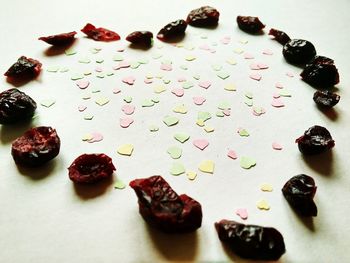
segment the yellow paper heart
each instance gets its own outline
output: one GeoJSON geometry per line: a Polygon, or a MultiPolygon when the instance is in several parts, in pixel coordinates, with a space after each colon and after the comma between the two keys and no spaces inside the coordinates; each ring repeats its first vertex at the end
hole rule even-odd
{"type": "Polygon", "coordinates": [[[179,105],[174,108],[173,111],[176,113],[186,114],[187,112],[187,110],[184,104],[180,105],[179,105]]]}
{"type": "Polygon", "coordinates": [[[236,91],[236,88],[234,84],[230,83],[231,84],[227,84],[224,88],[225,90],[230,91],[236,91]]]}
{"type": "Polygon", "coordinates": [[[131,156],[132,152],[133,152],[134,148],[132,144],[127,144],[120,146],[117,151],[119,154],[124,155],[131,156]]]}
{"type": "Polygon", "coordinates": [[[273,191],[273,187],[269,184],[265,183],[261,185],[260,189],[263,191],[268,192],[272,192],[273,191]]]}
{"type": "Polygon", "coordinates": [[[199,119],[196,121],[196,124],[201,127],[203,127],[205,124],[203,120],[199,119]]]}
{"type": "Polygon", "coordinates": [[[270,208],[269,203],[268,205],[267,201],[262,199],[263,200],[258,201],[257,203],[257,207],[261,210],[269,210],[270,208]]]}
{"type": "Polygon", "coordinates": [[[196,178],[197,174],[196,172],[192,171],[187,171],[187,173],[186,173],[189,180],[194,180],[196,178]]]}
{"type": "Polygon", "coordinates": [[[199,166],[199,170],[205,173],[209,173],[213,174],[215,165],[213,161],[209,160],[205,160],[204,162],[203,160],[199,166]]]}

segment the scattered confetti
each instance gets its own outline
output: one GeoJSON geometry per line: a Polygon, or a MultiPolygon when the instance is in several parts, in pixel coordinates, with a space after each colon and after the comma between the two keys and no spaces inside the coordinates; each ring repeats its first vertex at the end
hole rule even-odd
{"type": "Polygon", "coordinates": [[[187,70],[189,68],[185,65],[181,65],[180,68],[184,70],[187,70]]]}
{"type": "Polygon", "coordinates": [[[90,114],[88,114],[84,116],[84,120],[92,120],[94,117],[94,115],[90,114]]]}
{"type": "Polygon", "coordinates": [[[136,79],[135,77],[131,76],[127,77],[126,77],[122,79],[123,82],[129,85],[133,85],[136,79]]]}
{"type": "Polygon", "coordinates": [[[229,44],[231,40],[231,37],[227,36],[226,36],[220,40],[221,43],[225,45],[229,44]]]}
{"type": "Polygon", "coordinates": [[[78,52],[76,51],[75,50],[70,48],[70,49],[65,50],[65,54],[68,56],[74,55],[78,52]]]}
{"type": "Polygon", "coordinates": [[[257,202],[257,208],[261,210],[269,210],[270,208],[270,207],[266,200],[263,199],[257,202]]]}
{"type": "Polygon", "coordinates": [[[231,58],[230,58],[226,60],[227,63],[231,65],[236,65],[237,63],[235,59],[231,58]]]}
{"type": "Polygon", "coordinates": [[[86,110],[87,107],[84,105],[79,105],[78,107],[78,111],[82,112],[86,110]]]}
{"type": "Polygon", "coordinates": [[[261,191],[268,192],[272,192],[273,190],[273,188],[270,184],[264,183],[260,186],[261,191]]]}
{"type": "Polygon", "coordinates": [[[206,89],[207,89],[211,86],[211,82],[209,81],[200,81],[198,85],[203,88],[206,89]]]}
{"type": "Polygon", "coordinates": [[[65,67],[64,67],[60,69],[60,73],[64,73],[69,71],[69,69],[65,67]]]}
{"type": "Polygon", "coordinates": [[[52,106],[56,103],[55,99],[47,99],[40,101],[40,104],[45,107],[48,108],[52,106]]]}
{"type": "Polygon", "coordinates": [[[273,98],[271,105],[274,107],[278,108],[280,107],[284,107],[285,105],[283,101],[279,98],[273,98]]]}
{"type": "Polygon", "coordinates": [[[87,64],[88,64],[92,61],[88,58],[80,58],[78,62],[80,63],[87,64]]]}
{"type": "Polygon", "coordinates": [[[71,80],[79,80],[84,78],[84,75],[80,74],[81,73],[77,73],[71,76],[71,80]]]}
{"type": "Polygon", "coordinates": [[[254,59],[254,56],[252,54],[248,53],[244,53],[243,57],[244,55],[244,59],[254,59]]]}
{"type": "Polygon", "coordinates": [[[245,169],[250,169],[250,168],[255,166],[256,164],[256,163],[255,159],[254,159],[250,157],[242,156],[240,160],[240,166],[245,169]]]}
{"type": "Polygon", "coordinates": [[[146,100],[143,100],[141,105],[143,106],[141,107],[151,107],[155,105],[155,104],[152,100],[148,99],[144,99],[146,100]]]}
{"type": "Polygon", "coordinates": [[[90,82],[86,80],[79,80],[81,81],[77,81],[76,84],[80,89],[85,89],[89,86],[90,82]]]}
{"type": "Polygon", "coordinates": [[[225,116],[230,116],[231,115],[231,111],[229,109],[225,109],[221,112],[223,112],[225,116]]]}
{"type": "Polygon", "coordinates": [[[241,54],[245,51],[244,50],[240,48],[236,48],[232,51],[237,54],[241,54]]]}
{"type": "Polygon", "coordinates": [[[116,61],[123,61],[123,57],[121,55],[117,54],[113,56],[113,60],[116,61]]]}
{"type": "Polygon", "coordinates": [[[199,120],[203,120],[204,122],[210,119],[211,118],[211,114],[208,112],[199,112],[198,115],[197,119],[198,118],[199,120]]]}
{"type": "Polygon", "coordinates": [[[237,133],[242,137],[248,137],[250,135],[248,131],[246,129],[242,128],[238,128],[237,133]]]}
{"type": "Polygon", "coordinates": [[[220,71],[222,72],[217,73],[217,76],[223,80],[228,79],[226,78],[231,77],[229,76],[231,75],[226,72],[220,71]]]}
{"type": "Polygon", "coordinates": [[[286,75],[291,78],[295,77],[293,76],[295,75],[291,72],[287,72],[286,75]]]}
{"type": "Polygon", "coordinates": [[[168,127],[176,125],[179,121],[179,119],[175,117],[171,116],[165,116],[163,119],[163,121],[168,127]]]}
{"type": "Polygon", "coordinates": [[[123,99],[126,103],[131,103],[132,101],[132,97],[130,96],[128,96],[123,99]]]}
{"type": "Polygon", "coordinates": [[[222,69],[222,65],[218,65],[216,64],[211,66],[214,71],[220,71],[222,69]]]}
{"type": "Polygon", "coordinates": [[[229,150],[227,154],[228,157],[232,159],[237,159],[237,155],[235,151],[231,150],[229,150]]]}
{"type": "Polygon", "coordinates": [[[214,132],[215,129],[214,128],[209,126],[206,126],[205,125],[204,130],[208,133],[214,132]]]}
{"type": "Polygon", "coordinates": [[[191,55],[189,55],[185,57],[185,60],[188,61],[192,61],[196,60],[196,57],[191,55]]]}
{"type": "Polygon", "coordinates": [[[278,143],[277,142],[273,142],[272,144],[272,148],[275,150],[282,150],[283,149],[282,145],[281,145],[278,143]]]}
{"type": "Polygon", "coordinates": [[[118,70],[122,68],[127,68],[131,66],[132,65],[128,62],[126,61],[123,61],[119,62],[117,66],[113,67],[114,70],[118,70]]]}
{"type": "Polygon", "coordinates": [[[178,141],[182,143],[186,142],[190,137],[191,136],[185,133],[176,133],[174,136],[174,138],[178,141]]]}
{"type": "Polygon", "coordinates": [[[166,91],[166,89],[164,85],[158,85],[153,88],[153,89],[155,93],[159,94],[165,91],[166,91]]]}
{"type": "Polygon", "coordinates": [[[234,84],[230,83],[228,84],[226,84],[224,88],[225,90],[230,91],[236,91],[236,88],[234,84]]]}
{"type": "Polygon", "coordinates": [[[196,123],[198,126],[203,127],[205,124],[206,123],[202,120],[197,120],[196,123]]]}
{"type": "Polygon", "coordinates": [[[256,73],[252,74],[250,74],[249,77],[254,80],[259,81],[263,78],[262,77],[260,74],[256,73]]]}
{"type": "Polygon", "coordinates": [[[120,146],[117,150],[118,154],[122,155],[131,156],[133,152],[134,148],[135,147],[131,144],[127,144],[120,146]]]}
{"type": "Polygon", "coordinates": [[[116,182],[114,184],[114,188],[117,189],[121,190],[125,188],[126,186],[126,184],[124,182],[117,178],[116,182]]]}
{"type": "Polygon", "coordinates": [[[121,92],[121,90],[117,88],[114,88],[112,92],[115,94],[117,94],[121,92]]]}
{"type": "Polygon", "coordinates": [[[267,55],[273,55],[273,52],[272,51],[268,49],[264,49],[262,53],[262,54],[267,55]]]}
{"type": "Polygon", "coordinates": [[[178,97],[182,97],[184,94],[184,89],[180,88],[173,88],[171,92],[178,97]]]}
{"type": "Polygon", "coordinates": [[[275,85],[276,88],[283,89],[284,88],[283,84],[282,84],[279,82],[278,81],[275,85]]]}
{"type": "Polygon", "coordinates": [[[58,72],[59,68],[60,67],[54,66],[50,66],[52,67],[47,68],[47,72],[51,72],[54,73],[58,72]]]}
{"type": "Polygon", "coordinates": [[[128,117],[124,118],[120,118],[120,126],[123,128],[128,128],[134,121],[132,118],[128,117]]]}
{"type": "Polygon", "coordinates": [[[209,144],[209,142],[205,139],[196,139],[193,141],[193,145],[199,149],[203,151],[209,144]]]}
{"type": "Polygon", "coordinates": [[[159,127],[155,125],[150,125],[149,127],[149,131],[152,132],[157,132],[159,129],[159,127]]]}
{"type": "Polygon", "coordinates": [[[218,108],[222,110],[228,109],[232,108],[230,106],[230,103],[226,101],[223,101],[219,103],[218,108]]]}
{"type": "Polygon", "coordinates": [[[292,96],[288,90],[286,89],[282,89],[281,91],[280,89],[279,95],[283,97],[291,97],[292,96]]]}
{"type": "Polygon", "coordinates": [[[253,115],[257,116],[261,116],[261,115],[266,113],[265,109],[261,107],[253,107],[253,115]]]}
{"type": "Polygon", "coordinates": [[[199,105],[201,105],[207,100],[203,97],[193,97],[193,100],[194,104],[199,105]]]}
{"type": "Polygon", "coordinates": [[[177,106],[172,110],[176,113],[186,114],[187,113],[187,109],[184,104],[182,104],[177,106]]]}
{"type": "Polygon", "coordinates": [[[238,215],[242,220],[246,220],[248,218],[248,214],[247,210],[243,208],[240,208],[235,211],[236,215],[238,215]]]}
{"type": "Polygon", "coordinates": [[[158,97],[155,97],[151,99],[154,103],[159,103],[159,101],[160,101],[158,97]]]}
{"type": "Polygon", "coordinates": [[[247,44],[248,42],[248,40],[246,39],[239,39],[239,41],[238,42],[242,44],[247,44]]]}
{"type": "Polygon", "coordinates": [[[104,78],[105,76],[106,75],[102,72],[101,72],[97,74],[96,73],[96,77],[100,78],[104,78]]]}
{"type": "Polygon", "coordinates": [[[109,103],[109,99],[106,97],[98,97],[95,101],[95,103],[99,105],[100,106],[107,105],[105,104],[109,103]]]}
{"type": "Polygon", "coordinates": [[[191,82],[187,81],[183,83],[182,86],[184,89],[189,89],[193,87],[195,85],[191,82]]]}
{"type": "Polygon", "coordinates": [[[92,132],[94,133],[88,134],[89,138],[86,141],[89,143],[93,143],[102,141],[104,137],[103,136],[102,134],[97,132],[92,132]]]}
{"type": "Polygon", "coordinates": [[[216,114],[217,117],[223,117],[226,115],[222,112],[224,111],[217,111],[216,114]]]}
{"type": "Polygon", "coordinates": [[[176,159],[180,158],[182,154],[182,149],[176,146],[172,146],[167,149],[167,153],[172,157],[170,158],[176,159]]]}
{"type": "Polygon", "coordinates": [[[198,169],[203,172],[206,173],[208,173],[213,174],[215,165],[213,161],[209,160],[206,160],[201,162],[198,169]]]}
{"type": "Polygon", "coordinates": [[[185,173],[185,168],[182,163],[176,162],[174,162],[171,167],[170,172],[172,175],[177,176],[182,174],[185,173]]]}
{"type": "Polygon", "coordinates": [[[201,79],[200,78],[200,75],[199,74],[195,74],[194,76],[193,74],[193,78],[197,80],[201,79]]]}
{"type": "Polygon", "coordinates": [[[189,180],[193,180],[197,177],[197,173],[193,171],[187,171],[186,174],[189,180]]]}
{"type": "Polygon", "coordinates": [[[127,105],[122,106],[122,110],[126,115],[130,115],[134,113],[135,109],[135,106],[129,104],[125,104],[127,105]]]}
{"type": "Polygon", "coordinates": [[[164,64],[162,63],[160,67],[161,70],[167,71],[171,71],[172,69],[172,65],[170,64],[164,64]]]}

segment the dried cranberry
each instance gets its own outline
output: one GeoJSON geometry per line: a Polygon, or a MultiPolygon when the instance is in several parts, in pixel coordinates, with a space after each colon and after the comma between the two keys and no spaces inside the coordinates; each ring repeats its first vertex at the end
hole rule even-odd
{"type": "Polygon", "coordinates": [[[187,23],[183,20],[181,19],[170,23],[165,26],[158,32],[157,37],[159,39],[165,41],[169,40],[176,37],[184,35],[185,31],[187,27],[187,23]]]}
{"type": "Polygon", "coordinates": [[[112,162],[112,159],[108,156],[104,154],[83,154],[76,158],[73,162],[68,169],[69,173],[69,177],[73,182],[78,183],[94,183],[106,178],[110,177],[116,169],[112,162]]]}
{"type": "Polygon", "coordinates": [[[34,59],[25,57],[26,56],[21,56],[17,61],[17,62],[12,65],[7,71],[4,75],[11,78],[32,78],[36,77],[40,73],[42,65],[40,62],[34,59]]]}
{"type": "Polygon", "coordinates": [[[104,41],[108,42],[111,41],[115,41],[120,40],[120,36],[115,32],[101,27],[100,28],[96,28],[96,27],[89,23],[81,30],[81,31],[87,35],[88,37],[93,39],[97,41],[104,41]]]}
{"type": "Polygon", "coordinates": [[[325,91],[316,91],[314,94],[313,99],[317,105],[321,107],[330,108],[334,106],[339,102],[340,98],[341,97],[337,94],[327,90],[325,91]]]}
{"type": "Polygon", "coordinates": [[[296,175],[286,182],[282,189],[282,192],[284,196],[293,209],[303,216],[317,216],[317,208],[313,200],[317,187],[315,186],[315,182],[313,178],[304,174],[296,175]]]}
{"type": "Polygon", "coordinates": [[[276,29],[271,28],[269,32],[269,35],[272,35],[277,42],[278,42],[282,45],[284,45],[291,40],[289,36],[284,32],[276,29]]]}
{"type": "Polygon", "coordinates": [[[17,89],[10,89],[0,93],[0,124],[10,124],[26,120],[32,118],[37,107],[36,102],[29,96],[22,92],[17,89]]]}
{"type": "Polygon", "coordinates": [[[137,31],[130,33],[125,39],[133,44],[149,46],[152,44],[153,38],[153,33],[149,31],[137,31]]]}
{"type": "Polygon", "coordinates": [[[214,223],[220,240],[228,245],[231,250],[238,255],[243,258],[258,260],[278,260],[285,252],[285,246],[283,237],[279,231],[274,228],[254,225],[246,225],[233,221],[224,219],[219,222],[214,223]]]}
{"type": "Polygon", "coordinates": [[[65,33],[54,35],[44,37],[40,37],[39,40],[41,40],[51,45],[56,46],[63,46],[73,42],[74,38],[75,40],[75,35],[78,33],[74,31],[73,32],[65,33]]]}
{"type": "Polygon", "coordinates": [[[246,32],[248,33],[255,34],[261,32],[262,30],[265,26],[259,19],[258,17],[246,16],[237,16],[237,22],[238,26],[241,30],[246,32]]]}
{"type": "Polygon", "coordinates": [[[145,179],[137,179],[130,182],[130,186],[134,189],[138,198],[139,210],[140,213],[146,222],[165,232],[174,232],[178,233],[183,232],[189,232],[194,231],[201,226],[202,218],[201,204],[184,194],[179,196],[161,176],[153,176],[145,179]]]}
{"type": "Polygon", "coordinates": [[[295,140],[297,144],[298,142],[298,147],[301,153],[308,155],[318,154],[323,152],[334,147],[335,143],[331,135],[327,129],[321,126],[316,125],[311,127],[306,131],[305,130],[304,135],[295,140]]]}
{"type": "Polygon", "coordinates": [[[209,27],[216,26],[218,23],[220,13],[214,8],[209,6],[204,6],[197,9],[192,10],[188,15],[186,21],[189,24],[193,26],[200,27],[209,27]]]}
{"type": "Polygon", "coordinates": [[[311,61],[316,55],[316,50],[313,44],[310,42],[306,40],[298,39],[293,39],[289,41],[283,46],[283,55],[284,57],[289,63],[299,65],[303,65],[311,61]]]}
{"type": "Polygon", "coordinates": [[[12,155],[16,164],[26,166],[39,166],[51,160],[56,157],[59,153],[60,147],[60,139],[57,134],[55,129],[49,127],[42,126],[34,128],[27,131],[20,137],[15,140],[12,144],[12,155]]]}

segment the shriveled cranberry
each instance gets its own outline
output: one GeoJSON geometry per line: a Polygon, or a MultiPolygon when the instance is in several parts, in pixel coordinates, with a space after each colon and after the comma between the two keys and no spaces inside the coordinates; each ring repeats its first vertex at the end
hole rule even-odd
{"type": "Polygon", "coordinates": [[[189,24],[193,26],[200,27],[210,27],[214,26],[218,24],[219,16],[220,14],[217,9],[214,8],[209,6],[204,6],[197,9],[192,10],[188,15],[186,21],[189,24]]]}
{"type": "Polygon", "coordinates": [[[311,61],[316,55],[316,50],[313,44],[310,42],[306,40],[298,39],[293,39],[289,41],[283,46],[283,55],[287,62],[298,65],[303,65],[311,61]]]}
{"type": "Polygon", "coordinates": [[[284,32],[276,29],[271,28],[268,34],[274,37],[274,39],[282,45],[284,45],[291,40],[289,36],[284,32]]]}
{"type": "Polygon", "coordinates": [[[161,176],[152,176],[152,177],[141,179],[137,179],[130,182],[130,186],[134,189],[138,198],[139,210],[140,213],[146,222],[162,231],[170,233],[193,232],[201,226],[202,218],[201,204],[185,194],[179,196],[161,176]]]}
{"type": "Polygon", "coordinates": [[[42,165],[56,157],[59,153],[60,147],[60,139],[57,134],[55,129],[50,127],[40,126],[31,129],[27,131],[20,137],[13,141],[12,146],[12,155],[17,165],[29,166],[33,167],[42,165]]]}
{"type": "Polygon", "coordinates": [[[17,61],[17,62],[12,65],[7,71],[4,75],[8,77],[17,79],[24,78],[34,78],[39,75],[42,65],[39,61],[34,59],[25,57],[26,56],[21,56],[17,61]]]}
{"type": "Polygon", "coordinates": [[[173,38],[184,35],[185,31],[187,27],[187,22],[182,19],[180,19],[172,22],[163,27],[158,33],[157,36],[158,39],[165,41],[170,40],[173,38]]]}
{"type": "Polygon", "coordinates": [[[334,106],[339,102],[340,98],[341,97],[337,94],[327,90],[325,91],[316,91],[314,94],[313,99],[317,105],[321,107],[330,108],[334,106]]]}
{"type": "Polygon", "coordinates": [[[264,227],[256,225],[247,225],[230,220],[224,219],[214,224],[220,240],[226,244],[234,253],[243,258],[258,260],[277,260],[286,252],[283,236],[279,231],[271,227],[264,227]]]}
{"type": "Polygon", "coordinates": [[[81,183],[88,184],[97,182],[106,178],[110,177],[116,169],[112,162],[112,159],[108,156],[104,154],[83,154],[76,158],[73,162],[68,169],[69,173],[69,177],[73,182],[77,183],[81,183]]]}
{"type": "Polygon", "coordinates": [[[120,36],[115,32],[101,27],[97,28],[93,25],[89,23],[81,30],[81,31],[87,35],[89,39],[90,38],[91,38],[97,41],[106,41],[104,42],[115,41],[120,40],[120,36]]]}
{"type": "Polygon", "coordinates": [[[288,202],[296,212],[303,216],[317,216],[317,208],[313,200],[317,187],[315,186],[315,182],[313,178],[304,174],[300,174],[291,178],[291,179],[286,182],[282,189],[282,193],[288,202]]]}
{"type": "Polygon", "coordinates": [[[258,17],[246,16],[237,16],[237,19],[236,19],[238,26],[241,30],[246,32],[248,33],[255,34],[261,32],[262,30],[265,26],[259,19],[258,17]]]}
{"type": "Polygon", "coordinates": [[[149,31],[137,31],[130,33],[125,39],[133,44],[140,45],[149,46],[152,44],[153,38],[153,33],[149,31]]]}
{"type": "Polygon", "coordinates": [[[10,124],[26,120],[32,118],[37,107],[36,102],[29,96],[23,92],[22,92],[17,89],[10,89],[0,93],[0,124],[10,124]]]}
{"type": "Polygon", "coordinates": [[[48,36],[44,37],[40,37],[39,40],[41,40],[51,45],[56,46],[63,46],[73,42],[77,33],[76,31],[71,31],[73,32],[59,34],[55,35],[48,36]]]}
{"type": "Polygon", "coordinates": [[[316,125],[311,127],[306,131],[305,130],[304,135],[303,135],[297,139],[296,138],[296,143],[298,143],[298,147],[301,153],[308,155],[320,154],[334,147],[335,143],[331,135],[327,129],[321,126],[316,125]]]}

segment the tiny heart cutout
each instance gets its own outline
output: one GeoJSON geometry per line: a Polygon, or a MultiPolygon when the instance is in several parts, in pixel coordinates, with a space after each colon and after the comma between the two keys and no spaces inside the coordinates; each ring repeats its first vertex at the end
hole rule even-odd
{"type": "Polygon", "coordinates": [[[89,140],[87,141],[90,143],[98,142],[103,140],[103,135],[97,132],[94,132],[90,134],[91,136],[89,140]]]}
{"type": "Polygon", "coordinates": [[[76,82],[76,85],[81,89],[85,89],[89,86],[90,82],[86,80],[80,80],[76,82]]]}
{"type": "Polygon", "coordinates": [[[243,156],[242,158],[241,156],[240,162],[240,166],[245,169],[249,169],[254,166],[256,165],[256,161],[252,158],[251,157],[247,157],[243,156]]]}
{"type": "Polygon", "coordinates": [[[203,160],[199,166],[199,170],[205,173],[208,173],[213,174],[215,165],[213,161],[209,160],[205,160],[204,162],[203,160]]]}
{"type": "Polygon", "coordinates": [[[271,105],[274,107],[280,108],[278,107],[284,107],[285,105],[283,101],[281,100],[283,99],[278,98],[274,98],[272,101],[271,105]]]}
{"type": "Polygon", "coordinates": [[[171,89],[173,90],[171,91],[174,95],[178,97],[182,97],[184,94],[184,89],[180,88],[173,88],[175,89],[171,89]]]}
{"type": "Polygon", "coordinates": [[[276,88],[283,89],[284,87],[282,83],[278,82],[275,84],[275,86],[276,88]]]}
{"type": "Polygon", "coordinates": [[[134,146],[131,144],[127,144],[120,146],[117,151],[120,155],[132,156],[131,155],[134,149],[134,146]]]}
{"type": "Polygon", "coordinates": [[[231,150],[229,150],[227,156],[232,159],[237,159],[237,155],[235,151],[231,150]]]}
{"type": "Polygon", "coordinates": [[[200,149],[200,150],[204,150],[209,144],[209,142],[205,139],[197,139],[193,141],[193,145],[200,149]]]}
{"type": "Polygon", "coordinates": [[[250,65],[250,69],[253,70],[259,70],[260,69],[257,63],[253,63],[251,64],[250,65]]]}
{"type": "Polygon", "coordinates": [[[246,220],[248,218],[248,214],[247,210],[243,208],[238,208],[240,209],[237,209],[235,213],[237,214],[235,215],[238,215],[242,220],[246,220]]]}
{"type": "Polygon", "coordinates": [[[129,85],[133,85],[136,79],[134,78],[136,77],[130,76],[128,77],[126,77],[122,79],[123,82],[129,85]]]}
{"type": "Polygon", "coordinates": [[[203,88],[207,89],[211,86],[211,82],[209,81],[201,81],[198,85],[203,88]]]}
{"type": "Polygon", "coordinates": [[[130,63],[126,61],[121,61],[117,66],[113,67],[114,70],[118,70],[122,68],[126,68],[130,67],[130,63]]]}
{"type": "Polygon", "coordinates": [[[122,111],[127,115],[129,115],[133,114],[135,110],[135,106],[134,106],[130,104],[127,104],[122,107],[122,111]]]}
{"type": "Polygon", "coordinates": [[[201,105],[207,100],[203,97],[193,97],[193,100],[194,104],[199,105],[201,105]]]}
{"type": "Polygon", "coordinates": [[[275,150],[282,150],[283,148],[279,143],[275,142],[272,143],[272,148],[275,150]]]}
{"type": "Polygon", "coordinates": [[[253,55],[249,53],[245,53],[244,55],[244,59],[254,59],[254,56],[253,55]]]}
{"type": "Polygon", "coordinates": [[[222,44],[226,44],[225,45],[230,43],[231,39],[231,38],[227,36],[225,37],[224,38],[220,40],[222,44]]]}
{"type": "Polygon", "coordinates": [[[151,79],[146,78],[144,81],[145,84],[149,84],[153,83],[153,80],[151,79]]]}
{"type": "Polygon", "coordinates": [[[258,63],[259,70],[260,69],[268,69],[269,68],[268,65],[267,65],[263,63],[258,63]]]}
{"type": "Polygon", "coordinates": [[[123,128],[127,128],[135,121],[131,118],[127,117],[125,118],[121,118],[120,121],[120,126],[123,128]]]}
{"type": "Polygon", "coordinates": [[[170,64],[163,64],[162,62],[160,69],[166,71],[171,71],[172,69],[172,65],[170,64]]]}
{"type": "Polygon", "coordinates": [[[79,111],[81,112],[85,111],[87,107],[84,105],[79,105],[78,108],[79,111]]]}
{"type": "Polygon", "coordinates": [[[261,80],[262,76],[260,74],[256,73],[252,74],[250,74],[249,77],[254,80],[259,81],[261,80]]]}
{"type": "Polygon", "coordinates": [[[269,210],[270,208],[270,207],[266,200],[261,200],[257,202],[257,207],[261,210],[269,210]]]}

